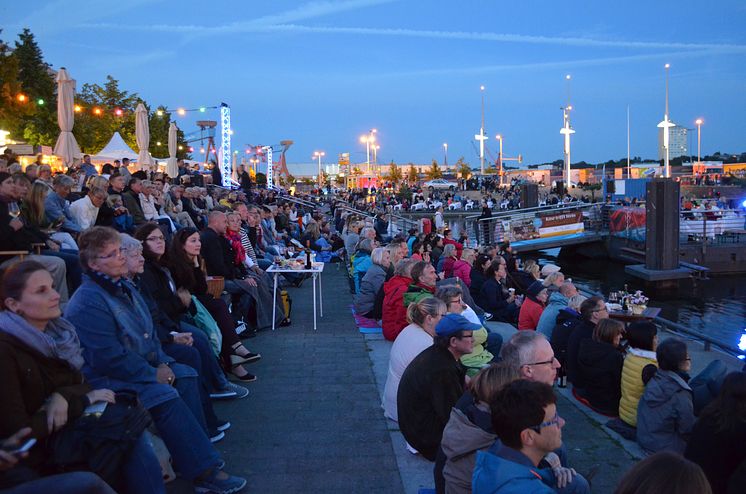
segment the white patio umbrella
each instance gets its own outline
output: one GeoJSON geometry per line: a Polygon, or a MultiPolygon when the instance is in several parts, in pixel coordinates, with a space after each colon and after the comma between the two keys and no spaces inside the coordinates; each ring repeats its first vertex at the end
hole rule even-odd
{"type": "Polygon", "coordinates": [[[141,170],[154,164],[154,162],[148,150],[150,138],[149,132],[148,113],[143,103],[139,103],[135,112],[135,122],[136,140],[139,150],[138,160],[137,160],[141,170]]]}
{"type": "Polygon", "coordinates": [[[170,177],[175,179],[178,174],[177,160],[176,156],[177,146],[177,127],[175,123],[171,121],[168,134],[168,146],[169,156],[166,168],[166,172],[170,177]]]}
{"type": "Polygon", "coordinates": [[[59,156],[67,167],[71,166],[75,158],[79,158],[82,155],[80,149],[72,132],[74,125],[74,104],[75,80],[70,78],[65,68],[60,68],[57,75],[58,93],[57,99],[58,123],[60,130],[60,134],[54,148],[54,155],[59,156]]]}

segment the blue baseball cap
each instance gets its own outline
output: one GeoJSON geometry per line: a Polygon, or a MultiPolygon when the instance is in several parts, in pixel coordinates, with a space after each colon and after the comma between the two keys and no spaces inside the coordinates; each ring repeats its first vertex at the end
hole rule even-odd
{"type": "Polygon", "coordinates": [[[435,329],[437,335],[440,336],[450,337],[461,331],[476,331],[482,328],[481,325],[472,323],[460,314],[450,313],[442,317],[435,329]]]}

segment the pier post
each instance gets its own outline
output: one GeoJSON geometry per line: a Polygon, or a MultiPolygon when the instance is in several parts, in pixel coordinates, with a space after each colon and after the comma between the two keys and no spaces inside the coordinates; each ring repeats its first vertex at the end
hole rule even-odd
{"type": "Polygon", "coordinates": [[[652,179],[646,186],[646,233],[645,256],[645,267],[650,270],[672,270],[679,268],[679,232],[680,228],[679,211],[680,203],[679,199],[680,189],[680,184],[672,179],[652,179]]]}
{"type": "Polygon", "coordinates": [[[538,185],[535,183],[525,183],[520,186],[521,202],[521,208],[534,208],[538,207],[539,198],[538,197],[538,185]]]}

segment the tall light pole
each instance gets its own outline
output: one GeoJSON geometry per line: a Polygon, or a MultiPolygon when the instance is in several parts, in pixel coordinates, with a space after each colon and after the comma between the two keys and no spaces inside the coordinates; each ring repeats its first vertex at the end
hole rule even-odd
{"type": "Polygon", "coordinates": [[[448,145],[447,143],[443,143],[444,153],[444,168],[446,171],[448,166],[447,159],[448,145]]]}
{"type": "Polygon", "coordinates": [[[575,133],[570,124],[570,112],[573,108],[569,101],[570,95],[570,83],[571,77],[568,73],[566,76],[568,91],[568,102],[566,106],[561,108],[563,111],[563,126],[560,132],[564,137],[564,163],[563,178],[566,189],[570,188],[571,165],[570,136],[575,133]]]}
{"type": "Polygon", "coordinates": [[[669,129],[675,125],[669,120],[669,74],[670,64],[666,63],[664,67],[665,69],[665,107],[664,120],[658,124],[658,127],[663,129],[663,144],[665,149],[664,166],[664,177],[669,178],[671,177],[670,163],[669,160],[670,155],[669,151],[669,147],[670,136],[669,129]]]}
{"type": "Polygon", "coordinates": [[[703,123],[703,119],[702,118],[698,118],[695,122],[697,126],[697,137],[698,159],[698,163],[701,163],[701,127],[703,123]]]}
{"type": "Polygon", "coordinates": [[[503,187],[503,174],[504,176],[503,169],[503,137],[500,133],[495,137],[499,142],[498,163],[499,185],[503,187]]]}
{"type": "Polygon", "coordinates": [[[315,151],[313,155],[314,157],[318,159],[318,176],[317,174],[318,181],[320,186],[323,186],[322,180],[321,169],[321,158],[326,154],[322,151],[315,151]]]}
{"type": "Polygon", "coordinates": [[[366,144],[366,157],[367,173],[370,173],[370,168],[371,162],[370,158],[371,144],[376,141],[375,134],[377,133],[377,129],[370,129],[368,133],[360,137],[360,142],[366,144]]]}
{"type": "Polygon", "coordinates": [[[484,105],[484,94],[485,86],[481,84],[480,88],[481,96],[481,124],[480,133],[477,135],[475,135],[475,139],[479,141],[480,145],[480,174],[484,176],[484,141],[489,138],[485,135],[485,128],[484,105]]]}

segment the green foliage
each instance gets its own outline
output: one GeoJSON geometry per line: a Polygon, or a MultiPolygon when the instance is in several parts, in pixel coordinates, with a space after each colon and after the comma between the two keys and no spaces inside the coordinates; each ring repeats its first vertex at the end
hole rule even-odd
{"type": "Polygon", "coordinates": [[[417,169],[413,163],[409,163],[409,169],[407,175],[407,181],[408,183],[413,184],[417,182],[419,178],[419,175],[417,169]]]}
{"type": "Polygon", "coordinates": [[[258,172],[256,175],[256,181],[257,185],[266,185],[267,183],[267,177],[265,173],[258,172]]]}
{"type": "MultiPolygon", "coordinates": [[[[168,134],[171,121],[171,116],[166,110],[165,106],[160,105],[156,108],[156,112],[149,112],[149,123],[150,139],[149,150],[152,155],[159,158],[166,158],[169,156],[168,149],[168,134]],[[157,113],[158,109],[164,113],[160,116],[157,113]],[[159,147],[157,142],[161,142],[159,147]]],[[[189,156],[187,143],[185,142],[184,133],[181,129],[177,129],[177,147],[176,154],[177,158],[186,158],[189,156]]]]}
{"type": "Polygon", "coordinates": [[[76,114],[76,124],[73,132],[83,152],[92,153],[100,151],[107,143],[115,131],[119,132],[126,143],[136,150],[135,125],[135,110],[140,97],[135,93],[130,93],[119,88],[119,82],[109,74],[104,85],[92,84],[84,84],[80,92],[77,96],[76,103],[81,105],[86,111],[76,114]],[[120,117],[114,114],[116,109],[121,109],[123,113],[120,117]],[[93,114],[94,108],[98,108],[102,111],[100,115],[93,114]]]}
{"type": "Polygon", "coordinates": [[[469,178],[472,174],[470,165],[464,162],[464,157],[460,157],[457,161],[455,165],[456,170],[459,177],[465,180],[469,178]]]}
{"type": "Polygon", "coordinates": [[[433,159],[431,166],[425,173],[428,179],[433,180],[433,179],[442,178],[443,174],[442,170],[437,161],[433,159]]]}
{"type": "Polygon", "coordinates": [[[388,172],[384,178],[392,182],[394,189],[396,189],[398,185],[403,179],[403,173],[401,169],[392,161],[389,166],[388,172]]]}

